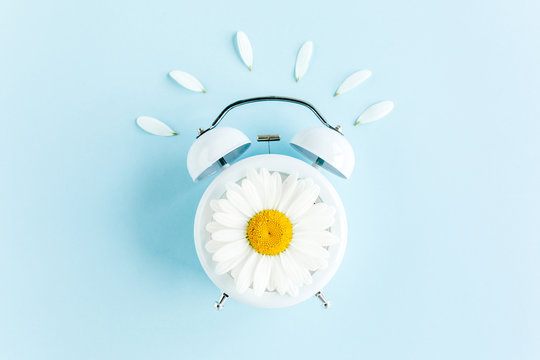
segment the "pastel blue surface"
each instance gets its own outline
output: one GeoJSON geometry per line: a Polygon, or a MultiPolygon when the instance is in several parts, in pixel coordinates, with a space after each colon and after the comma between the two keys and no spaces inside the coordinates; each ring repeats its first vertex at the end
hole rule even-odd
{"type": "MultiPolygon", "coordinates": [[[[77,2],[3,1],[0,5],[0,217],[0,359],[8,359],[458,359],[539,359],[540,355],[540,35],[539,1],[400,1],[262,2],[128,1],[77,2]],[[350,240],[342,266],[325,291],[334,306],[325,312],[315,298],[292,308],[269,310],[253,308],[230,299],[220,314],[211,307],[220,294],[199,265],[192,238],[195,208],[210,180],[192,184],[186,169],[186,155],[199,127],[207,127],[226,104],[241,98],[270,94],[292,96],[311,101],[333,124],[341,124],[356,153],[357,165],[350,181],[327,175],[342,196],[349,218],[350,240]],[[395,100],[396,108],[385,120],[355,128],[352,122],[366,106],[381,100],[395,100]],[[138,115],[156,116],[181,133],[167,139],[143,133],[134,123],[138,115]],[[311,68],[299,84],[293,80],[294,59],[300,44],[313,39],[315,47],[311,68]],[[234,51],[233,36],[238,29],[248,33],[254,48],[254,72],[247,71],[234,51]],[[166,76],[174,68],[195,74],[208,89],[208,94],[189,93],[166,76]],[[374,75],[357,89],[337,98],[331,96],[340,82],[352,71],[368,68],[374,75]]],[[[272,151],[296,156],[286,142],[300,129],[317,123],[308,111],[291,105],[259,104],[236,110],[225,120],[253,138],[260,133],[280,133],[284,141],[272,145],[272,151]]],[[[265,145],[254,143],[246,156],[266,152],[265,145]]]]}

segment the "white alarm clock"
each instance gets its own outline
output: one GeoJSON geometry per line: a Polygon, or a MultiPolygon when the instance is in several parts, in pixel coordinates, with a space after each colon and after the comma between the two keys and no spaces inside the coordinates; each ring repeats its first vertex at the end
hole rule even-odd
{"type": "MultiPolygon", "coordinates": [[[[337,192],[320,170],[324,169],[340,177],[349,178],[353,170],[355,161],[353,149],[342,133],[340,126],[331,126],[312,105],[304,101],[285,97],[268,96],[241,100],[226,107],[207,130],[201,129],[188,154],[187,165],[190,176],[195,182],[219,173],[204,192],[197,209],[194,224],[194,240],[198,257],[205,272],[222,293],[215,306],[220,310],[225,300],[230,297],[253,306],[271,308],[291,306],[316,295],[326,308],[330,305],[321,291],[335,274],[343,258],[347,240],[347,223],[345,210],[337,192]],[[251,145],[250,140],[238,129],[218,125],[227,113],[235,107],[260,101],[284,101],[308,107],[317,117],[323,125],[305,129],[292,138],[290,145],[309,161],[308,163],[286,155],[274,154],[255,155],[235,162],[251,145]]],[[[279,141],[279,135],[260,135],[258,141],[279,141]]]]}

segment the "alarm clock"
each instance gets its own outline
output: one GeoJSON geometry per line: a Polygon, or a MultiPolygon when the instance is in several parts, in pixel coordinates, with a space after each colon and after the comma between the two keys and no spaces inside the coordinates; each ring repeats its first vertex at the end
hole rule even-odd
{"type": "MultiPolygon", "coordinates": [[[[213,283],[221,290],[221,295],[215,306],[218,310],[223,308],[224,301],[229,297],[256,307],[275,308],[295,305],[314,296],[320,299],[326,309],[330,304],[321,291],[335,274],[343,258],[347,241],[347,222],[345,210],[339,195],[325,175],[324,171],[348,179],[353,171],[355,159],[352,147],[342,133],[341,126],[331,126],[312,105],[299,99],[275,96],[265,96],[236,101],[225,108],[207,129],[201,129],[187,156],[187,170],[195,182],[212,176],[216,176],[203,194],[196,211],[194,226],[194,238],[197,255],[204,270],[213,283]],[[263,101],[286,102],[306,107],[318,118],[322,125],[306,128],[292,138],[290,145],[304,157],[306,161],[280,154],[255,155],[236,161],[250,147],[251,142],[245,134],[232,127],[218,126],[227,114],[236,107],[263,101]]],[[[258,141],[279,141],[279,135],[259,135],[258,141]]]]}

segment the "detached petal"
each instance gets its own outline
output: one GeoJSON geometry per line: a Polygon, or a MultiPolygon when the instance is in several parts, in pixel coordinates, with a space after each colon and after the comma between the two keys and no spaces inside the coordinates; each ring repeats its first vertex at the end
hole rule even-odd
{"type": "Polygon", "coordinates": [[[394,103],[391,101],[382,101],[371,106],[364,111],[357,119],[354,124],[355,126],[359,124],[364,124],[379,120],[380,119],[387,115],[392,111],[394,107],[394,103]]]}
{"type": "Polygon", "coordinates": [[[251,44],[247,36],[244,32],[239,31],[236,35],[237,46],[239,54],[242,60],[251,72],[253,63],[253,53],[251,44]]]}
{"type": "Polygon", "coordinates": [[[206,93],[206,91],[202,84],[199,81],[199,80],[192,75],[188,73],[183,71],[176,70],[170,72],[169,75],[178,83],[185,88],[192,91],[206,93]]]}
{"type": "Polygon", "coordinates": [[[179,134],[173,130],[168,126],[159,120],[148,116],[141,116],[136,119],[137,125],[142,129],[147,132],[154,135],[161,136],[172,136],[179,134]]]}
{"type": "Polygon", "coordinates": [[[335,92],[334,96],[339,96],[337,95],[343,94],[351,90],[356,87],[369,78],[372,74],[370,70],[360,70],[347,77],[335,92]]]}
{"type": "Polygon", "coordinates": [[[313,49],[313,41],[308,41],[303,44],[298,53],[296,62],[295,71],[295,75],[297,83],[305,74],[309,66],[312,55],[313,49]]]}

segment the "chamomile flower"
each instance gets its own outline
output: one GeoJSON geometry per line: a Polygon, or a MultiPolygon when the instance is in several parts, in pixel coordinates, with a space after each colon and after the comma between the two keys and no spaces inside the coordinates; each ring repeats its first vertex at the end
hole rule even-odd
{"type": "Polygon", "coordinates": [[[310,179],[300,179],[294,174],[287,176],[284,181],[279,171],[271,173],[263,168],[258,172],[254,169],[249,170],[246,177],[239,183],[229,183],[224,198],[210,201],[210,205],[213,211],[213,220],[205,226],[211,237],[205,246],[216,263],[216,274],[230,274],[235,281],[237,290],[242,293],[251,287],[256,295],[261,295],[266,291],[276,291],[281,295],[288,294],[292,296],[298,295],[300,286],[311,283],[314,272],[327,266],[329,254],[327,248],[337,242],[338,238],[329,231],[334,221],[335,209],[319,201],[319,187],[310,179]]]}

